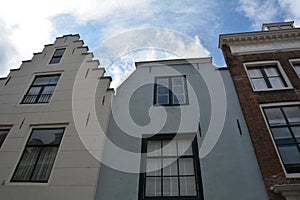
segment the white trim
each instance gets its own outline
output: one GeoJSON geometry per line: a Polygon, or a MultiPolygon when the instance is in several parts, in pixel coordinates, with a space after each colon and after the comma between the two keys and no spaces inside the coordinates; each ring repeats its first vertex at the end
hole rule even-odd
{"type": "Polygon", "coordinates": [[[282,90],[293,89],[293,87],[287,76],[282,67],[279,61],[277,60],[271,60],[269,61],[265,61],[247,62],[243,63],[244,68],[247,74],[248,79],[252,87],[252,89],[254,92],[267,91],[273,91],[282,90]],[[255,67],[263,67],[268,65],[270,64],[276,64],[280,74],[287,85],[287,87],[281,88],[273,88],[259,89],[255,89],[250,77],[249,73],[248,72],[248,68],[255,67]]]}
{"type": "Polygon", "coordinates": [[[271,138],[273,144],[278,157],[280,163],[286,177],[287,178],[300,178],[300,173],[287,173],[285,169],[284,165],[276,144],[273,137],[269,126],[268,123],[267,119],[263,111],[263,107],[264,108],[279,106],[287,106],[296,105],[300,105],[300,103],[299,101],[295,101],[293,102],[284,102],[274,103],[260,104],[259,106],[267,128],[271,138]]]}
{"type": "Polygon", "coordinates": [[[296,59],[290,59],[289,61],[297,76],[300,78],[300,75],[298,75],[294,66],[293,61],[295,63],[299,63],[300,65],[300,58],[296,59]]]}

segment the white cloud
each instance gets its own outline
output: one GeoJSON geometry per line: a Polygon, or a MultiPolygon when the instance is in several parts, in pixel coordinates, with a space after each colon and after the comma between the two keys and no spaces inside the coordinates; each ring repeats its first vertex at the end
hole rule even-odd
{"type": "Polygon", "coordinates": [[[262,24],[264,23],[268,23],[273,22],[276,18],[279,12],[279,8],[276,1],[272,0],[263,1],[261,0],[240,0],[239,3],[237,10],[246,16],[252,23],[252,29],[257,31],[260,30],[262,24]]]}
{"type": "Polygon", "coordinates": [[[295,26],[300,26],[300,11],[299,13],[300,7],[300,1],[290,0],[279,0],[279,4],[283,10],[285,15],[285,20],[288,21],[295,21],[295,26]]]}

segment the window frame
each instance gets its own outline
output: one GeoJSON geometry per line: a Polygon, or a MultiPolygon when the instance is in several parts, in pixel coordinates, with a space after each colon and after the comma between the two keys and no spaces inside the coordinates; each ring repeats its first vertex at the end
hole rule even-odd
{"type": "MultiPolygon", "coordinates": [[[[8,134],[9,134],[10,130],[9,128],[0,128],[0,131],[6,131],[6,133],[4,133],[5,135],[2,141],[0,139],[0,149],[1,149],[6,139],[8,134]]],[[[2,135],[1,133],[0,135],[2,135]]]]}
{"type": "MultiPolygon", "coordinates": [[[[149,137],[143,136],[142,143],[141,156],[141,172],[139,178],[139,200],[163,200],[167,199],[190,200],[204,200],[203,193],[203,186],[201,177],[200,160],[198,155],[199,153],[197,139],[196,135],[191,134],[189,135],[177,138],[178,135],[168,133],[170,134],[157,134],[153,136],[149,137]],[[163,192],[161,190],[161,196],[145,196],[146,190],[146,174],[145,170],[147,166],[146,164],[147,142],[153,140],[157,140],[162,142],[165,140],[171,140],[175,138],[180,140],[181,139],[192,139],[192,149],[193,155],[187,157],[193,157],[194,171],[194,175],[188,175],[195,177],[195,182],[196,196],[162,196],[163,192]]],[[[177,170],[179,169],[179,158],[186,157],[185,155],[181,155],[176,159],[177,165],[177,170]]],[[[163,176],[163,173],[160,173],[162,183],[163,181],[163,177],[170,177],[168,176],[163,176]]],[[[178,188],[180,191],[180,183],[178,179],[178,188]]],[[[177,175],[176,177],[180,178],[179,172],[177,171],[177,175]]],[[[163,156],[160,157],[163,158],[163,156]]],[[[186,176],[182,175],[184,177],[186,176]]],[[[174,176],[169,176],[172,177],[174,176]]]]}
{"type": "MultiPolygon", "coordinates": [[[[270,60],[272,61],[265,61],[249,62],[243,63],[245,71],[246,71],[248,79],[254,92],[269,91],[284,90],[293,89],[292,85],[282,67],[279,61],[275,60],[270,60]],[[255,89],[254,85],[250,76],[249,71],[248,69],[255,68],[262,68],[270,66],[274,66],[276,65],[279,76],[283,82],[285,86],[286,87],[278,88],[269,88],[269,87],[261,89],[255,89]]],[[[265,75],[263,75],[263,79],[268,87],[268,83],[266,83],[266,78],[268,81],[268,78],[265,73],[265,75]]]]}
{"type": "Polygon", "coordinates": [[[294,65],[294,64],[298,64],[300,67],[300,58],[298,59],[291,59],[289,60],[290,64],[298,77],[300,78],[300,72],[299,75],[298,74],[294,65]]]}
{"type": "MultiPolygon", "coordinates": [[[[56,74],[51,74],[35,75],[32,80],[31,83],[24,94],[23,93],[23,98],[21,100],[19,104],[24,105],[29,105],[46,104],[50,104],[53,96],[61,78],[62,74],[60,73],[54,73],[56,74]],[[59,76],[58,80],[56,84],[40,85],[33,85],[37,78],[42,77],[50,77],[53,76],[59,76]],[[47,86],[55,86],[55,87],[50,97],[48,102],[38,102],[42,94],[42,93],[47,86]],[[38,94],[36,95],[30,95],[32,96],[36,96],[36,98],[33,103],[28,103],[24,102],[27,96],[31,96],[28,94],[33,87],[39,87],[41,88],[38,94]]],[[[51,94],[47,94],[45,95],[49,95],[51,94]]]]}
{"type": "Polygon", "coordinates": [[[60,64],[63,57],[65,53],[67,48],[65,47],[62,47],[54,49],[54,52],[52,54],[52,58],[51,56],[49,63],[47,64],[51,65],[55,65],[60,64]],[[55,55],[56,52],[60,50],[64,50],[63,54],[58,56],[55,55]],[[52,63],[53,60],[56,59],[59,58],[59,62],[52,63]]]}
{"type": "MultiPolygon", "coordinates": [[[[299,172],[289,173],[287,172],[286,168],[279,151],[271,130],[271,127],[268,121],[268,119],[265,113],[264,109],[267,108],[278,108],[294,106],[300,106],[300,102],[283,102],[279,103],[273,103],[263,104],[259,105],[261,112],[261,113],[263,117],[270,136],[274,147],[278,157],[280,163],[286,177],[289,178],[300,178],[300,165],[299,168],[299,172]]],[[[287,127],[289,128],[291,126],[282,126],[283,127],[287,127]]],[[[280,127],[282,127],[281,126],[277,126],[280,127]]],[[[295,139],[294,136],[293,139],[295,139]]],[[[286,116],[285,119],[286,121],[286,116]]]]}
{"type": "Polygon", "coordinates": [[[36,127],[32,128],[24,146],[23,149],[22,153],[21,153],[18,161],[10,178],[10,183],[13,184],[47,184],[49,181],[55,165],[56,160],[60,151],[61,144],[64,137],[64,136],[66,129],[64,126],[52,127],[36,127]],[[33,148],[36,147],[41,148],[39,151],[39,155],[43,149],[43,148],[52,147],[57,147],[57,151],[56,152],[55,157],[52,164],[49,175],[46,181],[32,180],[30,180],[32,177],[36,167],[38,163],[38,161],[40,157],[38,156],[36,160],[32,171],[30,176],[29,180],[13,180],[15,175],[16,174],[23,157],[27,148],[33,148]],[[56,129],[61,129],[62,131],[62,136],[58,144],[50,145],[52,144],[42,145],[28,145],[33,134],[34,130],[54,130],[56,129]]]}
{"type": "Polygon", "coordinates": [[[154,77],[154,93],[153,104],[156,106],[176,106],[189,105],[188,90],[187,86],[186,75],[178,75],[176,76],[160,76],[154,77]],[[173,97],[173,93],[171,89],[172,89],[173,85],[172,84],[172,80],[176,78],[183,78],[183,84],[185,100],[185,103],[174,103],[173,97]],[[161,104],[157,102],[158,90],[158,79],[168,79],[168,103],[164,104],[161,104]]]}

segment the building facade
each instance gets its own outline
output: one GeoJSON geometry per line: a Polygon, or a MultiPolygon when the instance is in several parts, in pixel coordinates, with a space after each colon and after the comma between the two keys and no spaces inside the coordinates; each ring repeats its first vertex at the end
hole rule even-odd
{"type": "Polygon", "coordinates": [[[247,128],[228,69],[218,69],[212,65],[211,58],[168,60],[136,63],[136,69],[118,88],[113,100],[111,115],[100,173],[96,197],[97,200],[115,200],[188,199],[221,200],[225,199],[238,200],[268,199],[247,128]]]}
{"type": "Polygon", "coordinates": [[[219,46],[222,50],[236,89],[237,93],[246,121],[259,165],[270,200],[285,199],[291,200],[300,199],[300,150],[299,146],[300,124],[300,69],[299,65],[300,57],[300,29],[294,27],[293,22],[277,23],[263,24],[261,31],[220,35],[219,46]]]}
{"type": "Polygon", "coordinates": [[[110,112],[110,104],[113,91],[108,88],[112,79],[103,76],[105,69],[98,68],[99,62],[93,59],[93,54],[88,52],[88,48],[84,46],[78,35],[68,35],[57,38],[54,44],[46,45],[42,52],[34,54],[32,60],[24,61],[19,69],[12,70],[8,76],[0,79],[0,199],[29,199],[33,200],[48,199],[79,199],[95,199],[95,194],[100,166],[97,156],[101,157],[104,143],[102,138],[107,129],[110,112]],[[101,124],[102,130],[95,128],[97,123],[101,124]],[[95,109],[99,115],[93,115],[95,109]],[[100,100],[95,102],[95,98],[100,100]],[[98,142],[93,145],[93,141],[98,142]]]}

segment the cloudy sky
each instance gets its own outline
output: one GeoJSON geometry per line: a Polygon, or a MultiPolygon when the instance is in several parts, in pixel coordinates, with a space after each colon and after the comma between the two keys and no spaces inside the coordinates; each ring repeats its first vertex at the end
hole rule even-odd
{"type": "Polygon", "coordinates": [[[0,8],[0,77],[7,76],[10,69],[18,68],[23,60],[31,59],[34,52],[40,52],[45,44],[52,43],[57,36],[73,33],[78,33],[89,48],[107,69],[107,75],[112,75],[114,80],[113,87],[117,86],[134,68],[131,64],[136,61],[185,57],[201,57],[212,56],[215,66],[226,66],[221,52],[218,48],[218,40],[219,34],[260,30],[262,23],[294,20],[296,26],[300,26],[300,1],[292,0],[171,0],[66,0],[35,0],[20,1],[10,0],[2,4],[0,8]],[[103,49],[115,48],[119,49],[110,55],[103,55],[103,49]]]}

